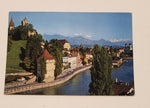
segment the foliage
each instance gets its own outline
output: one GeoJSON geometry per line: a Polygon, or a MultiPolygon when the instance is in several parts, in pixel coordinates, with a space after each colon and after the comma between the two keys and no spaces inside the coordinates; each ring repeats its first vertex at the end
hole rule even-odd
{"type": "Polygon", "coordinates": [[[33,25],[32,24],[28,24],[27,29],[31,31],[35,30],[33,29],[33,25]]]}
{"type": "Polygon", "coordinates": [[[11,33],[12,36],[12,39],[15,40],[27,40],[28,32],[28,28],[24,26],[20,25],[16,27],[15,26],[14,30],[11,30],[12,35],[11,33]]]}
{"type": "Polygon", "coordinates": [[[111,57],[116,57],[117,55],[114,51],[111,45],[110,47],[110,53],[111,57]]]}
{"type": "Polygon", "coordinates": [[[70,63],[66,66],[64,66],[64,70],[65,69],[71,68],[71,63],[69,62],[70,63]]]}
{"type": "Polygon", "coordinates": [[[5,83],[8,83],[12,81],[16,81],[16,80],[21,78],[21,76],[19,75],[14,75],[16,76],[12,75],[8,75],[10,76],[6,76],[5,81],[5,83]]]}
{"type": "Polygon", "coordinates": [[[85,53],[83,48],[80,48],[79,51],[80,55],[83,55],[84,58],[85,54],[85,53]]]}
{"type": "Polygon", "coordinates": [[[28,72],[30,69],[31,60],[27,57],[26,56],[23,62],[24,63],[24,67],[28,72]]]}
{"type": "Polygon", "coordinates": [[[62,53],[63,47],[61,43],[56,39],[53,39],[49,41],[49,44],[46,40],[45,45],[46,46],[44,46],[52,56],[56,58],[55,69],[55,77],[59,75],[61,72],[62,74],[62,65],[63,67],[62,62],[62,56],[63,54],[62,53]],[[50,43],[51,46],[49,46],[50,43]]]}
{"type": "Polygon", "coordinates": [[[62,73],[62,55],[58,49],[56,49],[56,58],[55,71],[55,77],[62,73]]]}
{"type": "Polygon", "coordinates": [[[41,82],[39,83],[43,82],[44,78],[45,78],[46,70],[46,60],[43,56],[42,60],[41,58],[39,62],[40,64],[40,71],[37,72],[37,78],[38,82],[41,82]]]}
{"type": "Polygon", "coordinates": [[[35,30],[33,29],[33,25],[31,24],[27,25],[29,26],[24,26],[20,25],[16,27],[12,30],[8,30],[8,35],[11,35],[13,40],[27,40],[28,36],[28,31],[30,30],[31,31],[35,30]]]}
{"type": "Polygon", "coordinates": [[[67,52],[64,52],[63,57],[65,57],[69,54],[67,52]]]}
{"type": "Polygon", "coordinates": [[[120,55],[121,58],[125,57],[125,55],[123,51],[120,55]]]}
{"type": "MultiPolygon", "coordinates": [[[[50,47],[46,47],[48,51],[52,56],[57,57],[56,54],[57,53],[56,50],[57,49],[60,53],[62,55],[63,46],[62,45],[57,39],[51,39],[53,40],[49,40],[51,41],[48,43],[52,45],[50,47]]],[[[47,44],[47,43],[46,42],[46,44],[47,44]]],[[[45,44],[45,46],[46,46],[46,45],[45,44]]]]}
{"type": "Polygon", "coordinates": [[[42,41],[43,40],[41,35],[37,34],[31,37],[29,37],[29,39],[27,41],[25,52],[24,67],[25,69],[30,71],[34,72],[35,76],[37,73],[36,74],[37,70],[37,59],[42,53],[41,43],[42,41]]]}
{"type": "Polygon", "coordinates": [[[45,42],[44,48],[48,50],[48,46],[49,44],[47,40],[45,42]]]}
{"type": "Polygon", "coordinates": [[[112,77],[111,79],[112,72],[112,68],[111,70],[112,66],[111,58],[112,57],[108,56],[108,54],[105,48],[100,48],[97,44],[95,45],[94,46],[93,59],[92,63],[91,72],[91,83],[89,84],[90,90],[89,88],[89,93],[92,95],[108,95],[112,94],[112,77]]]}

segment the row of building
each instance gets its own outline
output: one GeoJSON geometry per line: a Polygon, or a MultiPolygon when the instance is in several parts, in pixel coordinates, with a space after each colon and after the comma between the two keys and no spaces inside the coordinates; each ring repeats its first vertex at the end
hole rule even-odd
{"type": "MultiPolygon", "coordinates": [[[[86,54],[84,58],[81,54],[80,56],[79,49],[80,48],[71,48],[71,47],[70,43],[66,40],[58,40],[61,44],[63,47],[63,53],[65,53],[66,51],[67,55],[67,56],[62,57],[62,62],[63,66],[62,70],[69,69],[67,68],[74,69],[75,69],[79,67],[83,66],[82,61],[82,59],[85,60],[87,59],[88,62],[88,59],[92,59],[93,56],[90,54],[86,54]]],[[[41,71],[40,64],[39,60],[44,57],[46,60],[46,72],[44,82],[49,82],[54,80],[54,74],[55,66],[55,62],[56,62],[54,57],[51,55],[49,53],[46,48],[45,50],[44,47],[44,43],[42,43],[41,46],[44,50],[43,54],[37,59],[38,63],[37,71],[39,72],[41,71]]],[[[53,45],[48,45],[51,46],[53,45]]]]}

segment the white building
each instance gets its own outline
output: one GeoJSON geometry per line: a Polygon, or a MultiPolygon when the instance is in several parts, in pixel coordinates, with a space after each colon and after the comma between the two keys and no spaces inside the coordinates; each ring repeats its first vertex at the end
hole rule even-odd
{"type": "Polygon", "coordinates": [[[73,70],[74,69],[77,67],[76,60],[76,56],[72,56],[74,57],[63,57],[63,66],[65,66],[69,65],[70,62],[70,66],[73,70]]]}

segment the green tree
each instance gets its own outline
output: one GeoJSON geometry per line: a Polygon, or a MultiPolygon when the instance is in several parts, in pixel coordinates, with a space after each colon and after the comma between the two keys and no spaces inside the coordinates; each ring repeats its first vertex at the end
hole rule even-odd
{"type": "Polygon", "coordinates": [[[27,29],[31,31],[35,30],[33,29],[33,25],[32,24],[28,24],[27,29]]]}
{"type": "Polygon", "coordinates": [[[56,77],[60,74],[62,73],[62,55],[58,49],[56,49],[56,58],[55,71],[54,70],[55,74],[55,78],[56,77]]]}
{"type": "Polygon", "coordinates": [[[116,57],[117,55],[114,51],[111,45],[110,47],[110,53],[112,57],[116,57]]]}
{"type": "Polygon", "coordinates": [[[62,74],[62,65],[63,67],[62,62],[62,56],[63,54],[62,53],[63,47],[61,43],[56,39],[53,39],[48,42],[50,43],[46,42],[45,41],[45,46],[44,46],[52,56],[56,58],[55,69],[55,77],[59,75],[61,72],[62,74]],[[47,46],[50,44],[52,46],[47,46]]]}
{"type": "Polygon", "coordinates": [[[42,60],[41,58],[39,62],[40,62],[40,71],[38,71],[37,76],[37,80],[39,83],[43,82],[43,81],[45,77],[46,71],[46,60],[43,56],[42,60]]]}
{"type": "Polygon", "coordinates": [[[56,57],[56,52],[57,54],[56,49],[62,54],[63,47],[61,43],[56,39],[51,39],[53,40],[49,40],[51,41],[48,43],[52,45],[49,47],[47,47],[47,49],[52,56],[56,57]]]}
{"type": "Polygon", "coordinates": [[[120,55],[121,58],[125,57],[125,55],[123,51],[120,55]]]}
{"type": "Polygon", "coordinates": [[[48,49],[49,45],[48,47],[49,44],[47,40],[45,42],[44,48],[48,50],[48,49]]]}
{"type": "MultiPolygon", "coordinates": [[[[37,34],[35,35],[30,37],[27,41],[25,52],[25,57],[29,58],[30,62],[31,60],[30,65],[30,69],[29,70],[34,72],[36,75],[37,73],[36,74],[37,70],[37,58],[42,54],[41,41],[42,43],[41,35],[37,34]]],[[[25,59],[24,61],[25,65],[27,65],[29,64],[26,64],[25,59]]]]}
{"type": "Polygon", "coordinates": [[[94,46],[93,59],[92,63],[91,72],[91,83],[89,84],[90,90],[89,88],[89,93],[92,95],[108,95],[112,94],[112,85],[111,81],[112,83],[111,73],[112,69],[111,71],[111,57],[109,57],[107,52],[105,48],[100,48],[97,44],[95,45],[94,46]]]}
{"type": "Polygon", "coordinates": [[[24,64],[24,68],[28,71],[30,71],[31,60],[27,57],[26,56],[23,62],[24,64]]]}

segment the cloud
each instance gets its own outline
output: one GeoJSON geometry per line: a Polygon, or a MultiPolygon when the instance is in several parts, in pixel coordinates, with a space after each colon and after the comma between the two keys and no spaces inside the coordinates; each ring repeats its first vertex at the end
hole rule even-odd
{"type": "Polygon", "coordinates": [[[118,39],[114,39],[109,41],[114,42],[127,41],[133,41],[130,39],[122,39],[116,40],[118,39]]]}
{"type": "Polygon", "coordinates": [[[85,35],[85,37],[89,38],[93,37],[90,35],[85,35]]]}
{"type": "Polygon", "coordinates": [[[78,36],[82,35],[82,33],[75,33],[74,36],[78,36]]]}

